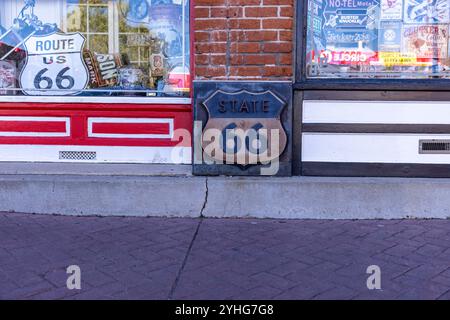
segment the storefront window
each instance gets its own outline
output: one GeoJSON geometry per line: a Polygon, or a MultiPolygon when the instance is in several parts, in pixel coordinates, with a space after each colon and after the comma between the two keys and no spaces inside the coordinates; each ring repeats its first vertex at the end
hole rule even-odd
{"type": "Polygon", "coordinates": [[[450,0],[309,0],[308,4],[306,72],[308,78],[403,78],[407,79],[428,78],[450,78],[449,39],[448,35],[450,20],[450,0]]]}
{"type": "Polygon", "coordinates": [[[155,97],[178,97],[189,96],[190,84],[189,0],[1,0],[0,5],[0,95],[63,96],[71,95],[92,96],[132,96],[155,97]]]}

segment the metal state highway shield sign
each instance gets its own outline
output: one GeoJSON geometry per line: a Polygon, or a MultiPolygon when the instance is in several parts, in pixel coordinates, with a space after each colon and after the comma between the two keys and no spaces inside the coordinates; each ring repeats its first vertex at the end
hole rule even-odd
{"type": "Polygon", "coordinates": [[[233,163],[246,166],[260,164],[262,159],[261,155],[264,153],[264,161],[271,161],[279,157],[287,147],[287,136],[281,121],[281,114],[287,103],[270,90],[263,92],[250,92],[246,90],[230,93],[218,89],[202,103],[207,109],[209,118],[203,130],[203,136],[202,147],[206,156],[219,162],[230,164],[230,158],[233,159],[233,163]],[[219,140],[214,151],[210,153],[212,139],[208,139],[208,131],[213,132],[221,132],[219,140]],[[252,132],[257,134],[249,135],[244,135],[244,139],[231,136],[226,133],[231,131],[237,130],[247,133],[252,132]],[[245,163],[239,163],[237,153],[245,151],[245,163]],[[250,153],[257,155],[250,158],[250,153]]]}
{"type": "Polygon", "coordinates": [[[41,36],[32,36],[24,43],[27,53],[27,59],[20,76],[20,85],[25,95],[74,95],[86,88],[89,76],[88,71],[83,59],[82,52],[86,39],[79,33],[64,34],[62,33],[55,33],[41,36]]]}

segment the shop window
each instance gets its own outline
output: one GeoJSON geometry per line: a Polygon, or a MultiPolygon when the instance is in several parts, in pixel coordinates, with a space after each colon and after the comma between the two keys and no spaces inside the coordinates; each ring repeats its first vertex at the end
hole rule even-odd
{"type": "Polygon", "coordinates": [[[189,0],[1,0],[0,5],[0,95],[58,96],[77,95],[87,96],[189,97],[190,87],[189,0]]]}
{"type": "Polygon", "coordinates": [[[450,22],[450,0],[308,0],[307,32],[306,78],[357,78],[400,79],[450,78],[449,39],[448,35],[450,22]]]}
{"type": "Polygon", "coordinates": [[[81,32],[86,39],[86,49],[95,52],[110,52],[109,47],[110,47],[109,42],[114,40],[114,23],[119,22],[109,18],[113,16],[114,8],[114,1],[89,1],[67,0],[66,12],[65,16],[66,24],[65,31],[70,32],[81,32]]]}

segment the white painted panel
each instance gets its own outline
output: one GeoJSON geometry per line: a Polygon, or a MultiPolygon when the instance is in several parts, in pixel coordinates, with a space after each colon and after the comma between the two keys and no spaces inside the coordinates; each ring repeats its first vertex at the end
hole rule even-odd
{"type": "Polygon", "coordinates": [[[0,145],[0,162],[9,162],[20,161],[31,162],[66,162],[89,163],[144,163],[167,164],[190,164],[192,151],[190,147],[114,147],[92,146],[58,146],[36,145],[0,145]],[[59,160],[59,151],[70,151],[97,152],[97,160],[91,161],[81,161],[59,160]]]}
{"type": "Polygon", "coordinates": [[[0,131],[0,137],[40,137],[38,138],[47,137],[68,137],[70,136],[70,132],[61,133],[49,132],[18,132],[4,131],[0,131]]]}
{"type": "Polygon", "coordinates": [[[70,121],[70,118],[66,117],[51,117],[31,116],[0,116],[0,121],[13,121],[34,122],[66,122],[66,123],[70,121]]]}
{"type": "Polygon", "coordinates": [[[352,162],[375,163],[415,163],[438,164],[450,164],[450,154],[419,154],[419,140],[424,139],[450,139],[450,135],[427,135],[405,134],[332,134],[304,133],[302,140],[302,161],[323,162],[352,162]]]}
{"type": "Polygon", "coordinates": [[[400,102],[390,101],[319,101],[311,100],[309,101],[304,101],[303,114],[303,123],[373,123],[396,124],[450,124],[450,102],[429,102],[407,101],[400,102]]]}

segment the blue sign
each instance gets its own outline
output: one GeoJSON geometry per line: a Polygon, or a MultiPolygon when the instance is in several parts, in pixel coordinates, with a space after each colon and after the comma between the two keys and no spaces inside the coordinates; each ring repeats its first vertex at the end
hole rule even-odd
{"type": "Polygon", "coordinates": [[[377,37],[377,33],[373,32],[369,30],[347,30],[343,31],[329,30],[325,30],[325,38],[327,46],[334,45],[338,47],[347,48],[353,48],[358,47],[358,43],[361,42],[371,45],[371,48],[377,37]]]}
{"type": "Polygon", "coordinates": [[[270,91],[255,93],[244,90],[235,93],[231,93],[218,90],[212,96],[207,99],[204,103],[208,110],[211,118],[274,118],[279,119],[282,111],[286,104],[283,100],[270,91]]]}
{"type": "Polygon", "coordinates": [[[383,21],[380,23],[379,38],[379,51],[384,52],[400,52],[401,42],[401,21],[383,21]]]}
{"type": "Polygon", "coordinates": [[[339,10],[348,10],[363,9],[367,9],[370,7],[379,5],[379,1],[377,0],[326,0],[325,12],[336,12],[339,10]]]}
{"type": "Polygon", "coordinates": [[[378,31],[377,24],[379,12],[379,0],[324,0],[325,5],[323,15],[325,20],[323,26],[324,35],[326,47],[333,46],[337,49],[340,48],[358,48],[362,42],[366,48],[375,50],[377,46],[378,31]]]}
{"type": "Polygon", "coordinates": [[[366,28],[367,24],[369,18],[366,11],[356,10],[348,10],[348,11],[332,13],[325,13],[325,26],[333,28],[366,28]]]}

